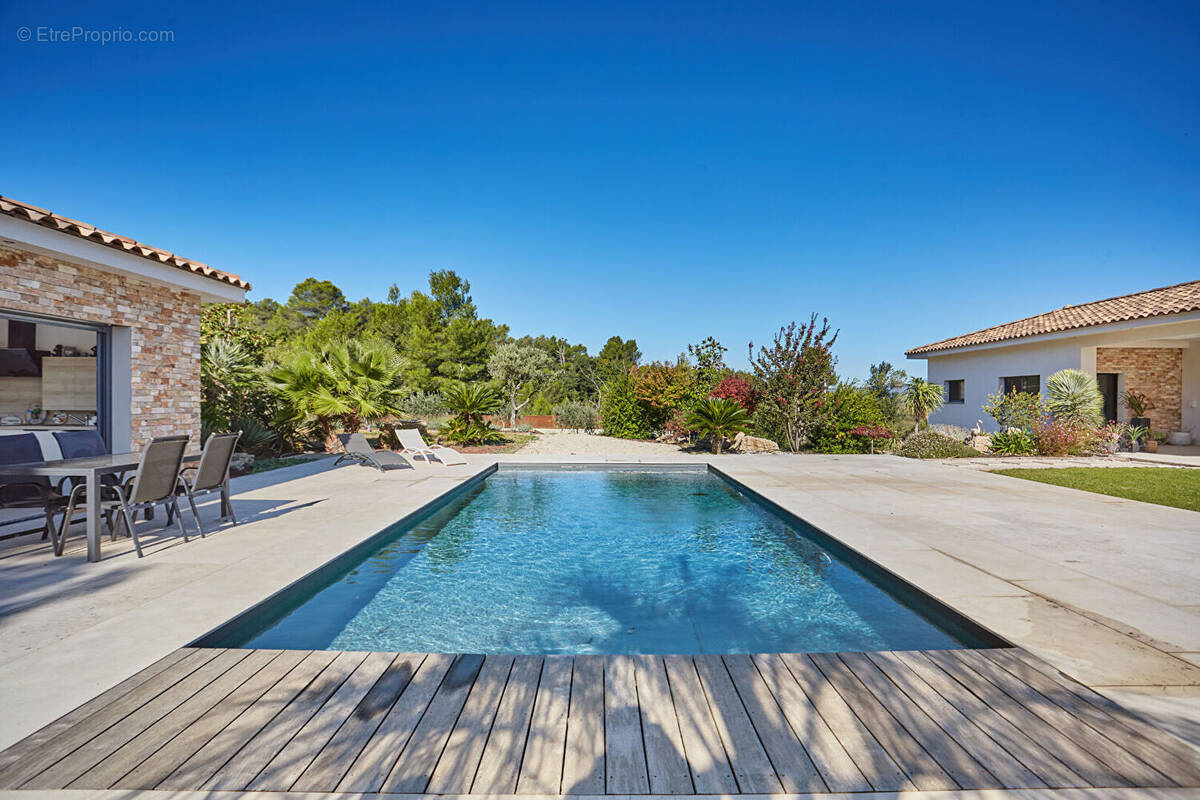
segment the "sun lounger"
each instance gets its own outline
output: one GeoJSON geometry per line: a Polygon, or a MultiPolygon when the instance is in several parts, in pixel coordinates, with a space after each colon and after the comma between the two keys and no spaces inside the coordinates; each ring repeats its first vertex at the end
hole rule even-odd
{"type": "Polygon", "coordinates": [[[377,451],[372,448],[363,434],[359,433],[339,436],[346,453],[337,460],[353,460],[364,465],[373,466],[383,472],[389,467],[413,468],[411,464],[400,454],[389,451],[377,451]]]}
{"type": "Polygon", "coordinates": [[[430,456],[435,457],[445,465],[466,464],[466,460],[461,454],[454,450],[437,444],[429,445],[424,441],[419,431],[415,429],[395,429],[394,432],[398,439],[402,448],[400,452],[415,458],[422,457],[430,464],[430,456]]]}

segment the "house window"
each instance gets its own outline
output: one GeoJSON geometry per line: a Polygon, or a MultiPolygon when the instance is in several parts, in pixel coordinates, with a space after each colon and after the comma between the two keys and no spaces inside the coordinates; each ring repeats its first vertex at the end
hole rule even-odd
{"type": "Polygon", "coordinates": [[[948,403],[964,403],[964,382],[963,378],[958,380],[949,380],[945,382],[946,395],[948,403]]]}
{"type": "Polygon", "coordinates": [[[1002,377],[1003,388],[1003,392],[1007,394],[1014,391],[1035,394],[1040,394],[1040,375],[1027,375],[1025,376],[1002,377]]]}

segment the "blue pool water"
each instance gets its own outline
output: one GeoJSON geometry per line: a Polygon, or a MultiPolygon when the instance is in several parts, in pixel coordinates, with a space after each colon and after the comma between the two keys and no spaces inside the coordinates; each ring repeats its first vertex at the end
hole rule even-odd
{"type": "Polygon", "coordinates": [[[817,543],[812,534],[792,525],[706,471],[500,470],[476,489],[387,543],[289,611],[261,622],[237,644],[250,647],[472,653],[712,653],[955,648],[971,644],[968,634],[892,585],[886,591],[817,543]]]}

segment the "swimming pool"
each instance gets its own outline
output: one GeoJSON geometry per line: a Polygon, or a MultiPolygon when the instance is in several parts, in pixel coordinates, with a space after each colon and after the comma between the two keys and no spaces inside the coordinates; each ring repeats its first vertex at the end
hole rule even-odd
{"type": "Polygon", "coordinates": [[[774,513],[729,481],[703,469],[504,468],[413,523],[393,530],[351,563],[335,563],[304,586],[248,613],[208,638],[205,645],[268,648],[524,654],[797,652],[949,648],[996,645],[985,633],[798,520],[774,513]]]}

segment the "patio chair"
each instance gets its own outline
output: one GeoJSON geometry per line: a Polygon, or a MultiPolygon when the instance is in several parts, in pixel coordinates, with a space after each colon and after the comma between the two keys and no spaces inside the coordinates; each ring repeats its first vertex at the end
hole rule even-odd
{"type": "Polygon", "coordinates": [[[353,460],[363,465],[372,466],[383,472],[389,467],[413,468],[411,464],[400,454],[390,451],[377,451],[373,449],[362,433],[338,435],[345,452],[339,460],[353,460]]]}
{"type": "MultiPolygon", "coordinates": [[[[186,435],[154,437],[142,451],[140,462],[133,477],[123,485],[100,485],[100,504],[107,520],[116,517],[116,524],[109,523],[114,540],[119,524],[123,522],[132,539],[138,558],[143,557],[135,522],[136,512],[149,510],[161,503],[167,510],[167,525],[174,521],[185,542],[189,540],[179,513],[177,495],[183,458],[190,437],[186,435]]],[[[71,490],[58,539],[58,547],[62,548],[76,506],[83,494],[84,485],[78,485],[71,490]]]]}
{"type": "MultiPolygon", "coordinates": [[[[228,486],[228,474],[237,443],[241,435],[240,431],[235,433],[211,434],[204,447],[198,465],[184,467],[180,472],[180,484],[176,492],[187,497],[199,535],[204,539],[205,533],[195,502],[195,496],[219,492],[221,497],[220,508],[229,510],[218,518],[218,523],[230,518],[234,525],[238,523],[232,507],[228,486]],[[195,470],[195,475],[189,480],[186,473],[195,470]]],[[[172,510],[168,507],[168,523],[171,522],[172,510]]]]}
{"type": "MultiPolygon", "coordinates": [[[[0,484],[0,508],[17,508],[42,509],[45,516],[41,540],[51,539],[57,551],[58,545],[53,517],[54,512],[66,504],[67,498],[54,488],[47,477],[33,477],[23,481],[13,481],[0,484]]],[[[5,435],[0,440],[0,463],[4,465],[45,462],[41,447],[34,433],[5,435]]]]}
{"type": "Polygon", "coordinates": [[[466,459],[458,452],[450,448],[438,444],[427,445],[418,429],[395,429],[395,433],[401,445],[401,453],[415,458],[422,457],[429,465],[431,456],[435,457],[446,466],[467,463],[466,459]]]}

